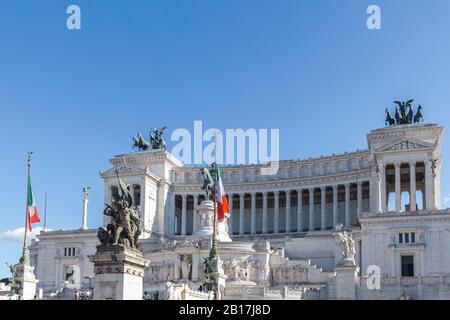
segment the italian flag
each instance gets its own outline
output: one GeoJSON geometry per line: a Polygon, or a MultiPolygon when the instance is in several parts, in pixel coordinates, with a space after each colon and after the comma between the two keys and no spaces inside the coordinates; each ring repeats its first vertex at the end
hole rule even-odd
{"type": "Polygon", "coordinates": [[[218,210],[218,219],[219,223],[224,221],[225,216],[228,216],[229,212],[228,204],[228,200],[224,189],[219,166],[217,165],[216,193],[218,210]]]}
{"type": "Polygon", "coordinates": [[[29,182],[28,186],[28,190],[27,211],[27,222],[30,233],[32,230],[32,224],[35,223],[40,222],[40,220],[38,212],[33,193],[32,189],[31,182],[29,182]]]}

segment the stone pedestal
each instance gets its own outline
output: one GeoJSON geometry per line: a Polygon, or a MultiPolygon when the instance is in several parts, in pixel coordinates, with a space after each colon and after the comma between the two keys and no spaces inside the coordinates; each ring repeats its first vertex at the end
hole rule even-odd
{"type": "Polygon", "coordinates": [[[222,300],[223,294],[224,294],[225,284],[227,277],[224,272],[223,267],[223,261],[219,258],[221,257],[217,257],[216,264],[211,266],[214,271],[210,273],[211,279],[215,282],[217,289],[217,293],[216,300],[222,300]]]}
{"type": "Polygon", "coordinates": [[[95,276],[93,280],[94,296],[95,300],[143,300],[143,286],[144,268],[148,266],[151,261],[144,259],[140,251],[131,248],[118,245],[109,245],[107,246],[97,246],[97,251],[95,255],[88,256],[90,261],[94,263],[94,270],[95,276]]]}
{"type": "Polygon", "coordinates": [[[36,293],[36,286],[38,282],[33,272],[34,271],[34,267],[27,265],[19,264],[16,270],[17,274],[15,281],[20,283],[19,294],[23,300],[34,300],[36,293]]]}
{"type": "Polygon", "coordinates": [[[216,299],[218,300],[222,300],[223,294],[224,294],[225,284],[227,277],[223,272],[215,272],[211,273],[211,278],[214,279],[217,286],[217,295],[216,299]]]}
{"type": "Polygon", "coordinates": [[[334,271],[336,272],[336,298],[339,299],[353,300],[356,299],[356,287],[358,279],[357,273],[358,271],[358,266],[354,265],[347,264],[347,265],[342,264],[335,267],[334,271]]]}
{"type": "MultiPolygon", "coordinates": [[[[192,237],[198,239],[211,239],[213,233],[214,219],[214,202],[210,200],[205,200],[197,207],[197,211],[195,212],[196,218],[193,220],[197,222],[196,223],[192,237]]],[[[218,224],[217,228],[218,232],[218,238],[217,236],[219,242],[230,242],[232,241],[228,234],[228,229],[227,218],[223,222],[218,224]]]]}

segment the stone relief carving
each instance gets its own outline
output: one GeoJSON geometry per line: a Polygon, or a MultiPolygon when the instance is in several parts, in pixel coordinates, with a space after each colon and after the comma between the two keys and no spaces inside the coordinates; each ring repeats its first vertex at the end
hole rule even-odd
{"type": "Polygon", "coordinates": [[[102,281],[101,283],[100,281],[100,286],[103,298],[107,300],[114,300],[116,291],[117,282],[106,281],[102,281]]]}
{"type": "Polygon", "coordinates": [[[165,262],[156,263],[152,263],[149,267],[148,273],[149,275],[149,281],[154,283],[157,282],[173,281],[174,279],[174,265],[172,262],[168,262],[164,261],[165,262]]]}
{"type": "Polygon", "coordinates": [[[295,266],[281,265],[282,266],[271,267],[271,280],[273,284],[301,283],[305,283],[308,282],[308,268],[303,266],[298,266],[300,265],[295,266]]]}
{"type": "Polygon", "coordinates": [[[420,242],[425,243],[425,234],[422,230],[422,232],[420,232],[419,237],[420,242]]]}
{"type": "Polygon", "coordinates": [[[265,266],[260,263],[258,259],[255,264],[257,279],[255,279],[259,282],[266,282],[268,279],[269,269],[265,266]]]}
{"type": "MultiPolygon", "coordinates": [[[[281,165],[277,174],[273,176],[259,175],[259,168],[241,166],[237,167],[224,168],[222,174],[223,178],[226,183],[259,182],[263,182],[268,180],[283,179],[297,179],[306,178],[314,176],[323,176],[351,170],[359,170],[369,168],[368,159],[367,155],[359,155],[355,154],[355,156],[343,159],[334,155],[325,161],[320,161],[291,163],[285,165],[281,165]]],[[[190,184],[201,183],[202,179],[201,173],[190,170],[181,170],[172,175],[174,182],[190,184]]],[[[322,157],[319,159],[324,159],[329,157],[322,157]]]]}
{"type": "Polygon", "coordinates": [[[198,272],[197,271],[198,278],[198,282],[203,283],[206,281],[206,277],[204,272],[204,268],[205,268],[203,263],[199,263],[197,264],[198,272]]]}
{"type": "Polygon", "coordinates": [[[229,260],[225,260],[223,263],[223,267],[224,273],[228,276],[228,280],[233,281],[248,281],[249,277],[249,267],[250,262],[248,261],[240,261],[235,259],[231,259],[229,260]]]}
{"type": "Polygon", "coordinates": [[[223,266],[224,272],[228,277],[228,281],[241,281],[243,282],[247,281],[258,282],[267,282],[268,278],[269,269],[258,260],[249,261],[245,260],[230,259],[224,261],[223,266]]]}
{"type": "Polygon", "coordinates": [[[334,166],[332,162],[327,162],[325,166],[325,173],[328,174],[332,174],[334,171],[334,166]]]}
{"type": "Polygon", "coordinates": [[[395,238],[396,240],[395,234],[391,234],[390,237],[390,244],[395,244],[395,238]]]}
{"type": "Polygon", "coordinates": [[[350,169],[359,169],[359,160],[358,158],[354,158],[349,161],[350,163],[350,169]]]}
{"type": "Polygon", "coordinates": [[[341,251],[341,257],[340,264],[347,265],[355,265],[355,252],[356,254],[355,246],[355,242],[352,237],[352,234],[348,232],[344,231],[342,232],[338,232],[337,234],[341,251]]]}
{"type": "Polygon", "coordinates": [[[320,164],[314,164],[313,166],[313,170],[312,170],[314,175],[321,175],[323,174],[322,169],[322,165],[320,164]]]}
{"type": "Polygon", "coordinates": [[[187,184],[188,182],[188,184],[193,182],[191,177],[191,173],[190,172],[186,172],[185,175],[185,180],[187,184]]]}
{"type": "Polygon", "coordinates": [[[386,151],[391,151],[404,150],[413,149],[426,148],[426,146],[420,144],[407,140],[406,140],[399,143],[395,144],[388,148],[384,149],[386,151]]]}
{"type": "MultiPolygon", "coordinates": [[[[200,247],[200,241],[197,239],[185,239],[183,242],[179,243],[178,243],[173,247],[187,247],[196,248],[200,247]]],[[[175,241],[174,239],[173,241],[175,241]]]]}
{"type": "Polygon", "coordinates": [[[166,285],[166,300],[181,300],[183,287],[179,287],[170,282],[167,282],[166,285]]]}
{"type": "Polygon", "coordinates": [[[214,221],[213,220],[214,216],[209,213],[210,212],[203,211],[199,211],[198,214],[200,224],[200,228],[205,228],[211,227],[212,229],[214,221]]]}
{"type": "Polygon", "coordinates": [[[181,258],[180,264],[181,266],[181,276],[183,280],[189,280],[190,278],[191,269],[192,265],[192,262],[190,257],[186,255],[182,255],[181,258]]]}

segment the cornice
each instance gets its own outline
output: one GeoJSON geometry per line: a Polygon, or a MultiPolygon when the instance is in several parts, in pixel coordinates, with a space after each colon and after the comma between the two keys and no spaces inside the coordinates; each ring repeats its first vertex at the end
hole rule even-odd
{"type": "MultiPolygon", "coordinates": [[[[367,181],[371,179],[371,170],[362,170],[357,172],[353,172],[349,174],[341,174],[330,176],[282,180],[273,180],[257,182],[243,183],[238,182],[234,183],[224,183],[225,188],[229,194],[241,191],[253,191],[251,190],[264,191],[284,190],[288,189],[293,190],[312,187],[329,186],[336,184],[355,183],[358,181],[367,181]]],[[[173,186],[173,192],[186,192],[191,193],[195,190],[202,192],[200,184],[179,184],[175,183],[173,186]]]]}
{"type": "Polygon", "coordinates": [[[425,210],[410,214],[400,213],[392,213],[380,215],[371,216],[367,216],[367,213],[363,213],[363,214],[359,219],[361,225],[371,225],[391,223],[406,222],[421,222],[425,221],[429,222],[450,221],[450,209],[445,209],[443,210],[425,210]]]}

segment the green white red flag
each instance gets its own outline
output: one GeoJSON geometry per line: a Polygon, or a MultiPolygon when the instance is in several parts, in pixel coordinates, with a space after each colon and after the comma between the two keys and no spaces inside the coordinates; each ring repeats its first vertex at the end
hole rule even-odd
{"type": "Polygon", "coordinates": [[[216,179],[217,183],[216,184],[216,189],[217,205],[218,213],[217,218],[218,216],[218,223],[223,222],[224,218],[229,215],[229,212],[228,201],[222,180],[219,166],[217,164],[216,179]]]}
{"type": "Polygon", "coordinates": [[[32,230],[32,224],[35,223],[40,222],[40,220],[32,189],[31,182],[29,182],[28,185],[28,190],[27,211],[27,222],[30,233],[32,230]]]}

